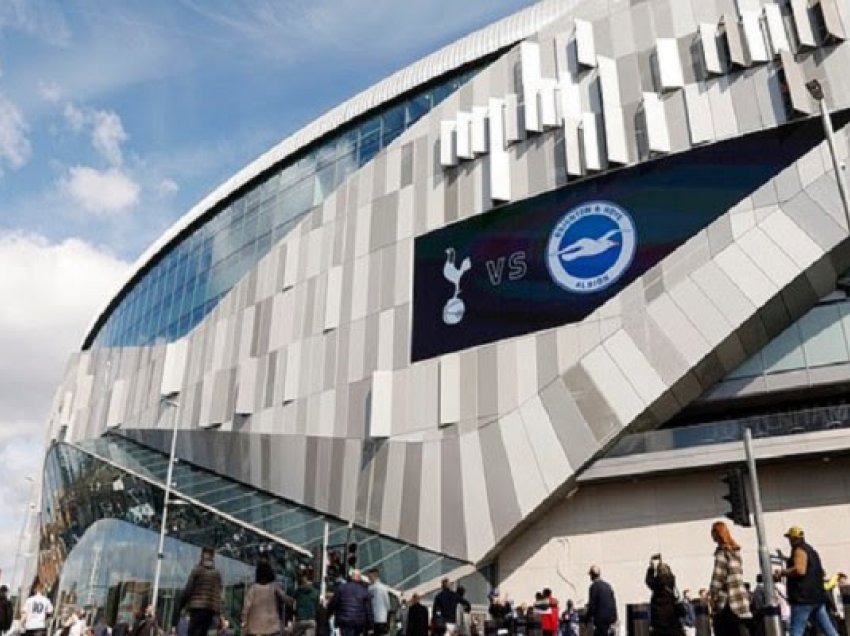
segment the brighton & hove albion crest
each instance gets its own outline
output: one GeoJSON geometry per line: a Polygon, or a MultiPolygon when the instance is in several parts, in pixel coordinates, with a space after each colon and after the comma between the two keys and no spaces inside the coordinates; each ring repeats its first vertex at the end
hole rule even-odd
{"type": "Polygon", "coordinates": [[[637,240],[635,225],[627,211],[617,204],[607,201],[590,201],[570,209],[558,222],[552,231],[547,245],[546,262],[553,281],[567,291],[586,294],[600,292],[615,283],[628,269],[636,252],[637,240]]]}
{"type": "Polygon", "coordinates": [[[443,268],[443,274],[444,278],[454,285],[454,293],[444,306],[442,318],[444,323],[448,325],[456,325],[462,320],[465,312],[465,306],[463,302],[459,297],[460,293],[460,281],[463,276],[471,267],[471,260],[467,256],[458,267],[455,261],[456,257],[455,249],[451,247],[445,250],[446,256],[446,261],[443,268]]]}

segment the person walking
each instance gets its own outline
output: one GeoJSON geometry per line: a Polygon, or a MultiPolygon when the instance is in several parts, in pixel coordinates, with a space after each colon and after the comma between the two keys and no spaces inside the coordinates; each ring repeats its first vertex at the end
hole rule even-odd
{"type": "Polygon", "coordinates": [[[371,601],[367,586],[363,583],[360,571],[356,569],[352,571],[350,580],[340,585],[334,593],[329,608],[329,613],[335,617],[335,625],[339,628],[341,636],[364,636],[367,630],[371,629],[373,622],[371,601]]]}
{"type": "Polygon", "coordinates": [[[4,634],[10,630],[14,619],[14,609],[10,600],[8,597],[8,588],[5,584],[0,587],[0,634],[4,634]]]}
{"type": "Polygon", "coordinates": [[[454,634],[456,630],[457,624],[456,624],[459,599],[455,591],[451,589],[449,578],[444,578],[441,582],[441,590],[434,599],[432,608],[434,621],[438,634],[454,634]]]}
{"type": "Polygon", "coordinates": [[[404,636],[429,636],[429,615],[428,608],[422,604],[419,594],[414,592],[411,597],[405,616],[405,621],[403,627],[404,636]]]}
{"type": "Polygon", "coordinates": [[[53,614],[54,609],[52,604],[48,598],[43,594],[43,588],[40,582],[36,581],[31,594],[25,602],[22,611],[21,621],[24,631],[27,636],[45,636],[46,632],[48,616],[53,614]]]}
{"type": "Polygon", "coordinates": [[[686,636],[695,636],[696,630],[696,613],[694,607],[694,601],[691,597],[691,593],[689,589],[682,590],[682,602],[684,610],[684,616],[681,617],[681,622],[686,636]]]}
{"type": "Polygon", "coordinates": [[[588,572],[591,582],[589,590],[586,617],[587,622],[593,624],[593,636],[608,636],[611,626],[615,624],[618,619],[615,595],[611,586],[601,578],[601,569],[596,565],[592,565],[588,572]]]}
{"type": "Polygon", "coordinates": [[[213,623],[214,616],[221,614],[222,589],[222,578],[214,563],[215,551],[211,546],[206,546],[201,550],[200,561],[191,572],[181,596],[181,605],[178,609],[188,608],[190,617],[188,632],[188,636],[206,636],[213,623]]]}
{"type": "Polygon", "coordinates": [[[318,626],[319,592],[316,588],[309,573],[305,571],[300,578],[299,584],[289,601],[294,604],[294,636],[316,636],[318,626]]]}
{"type": "Polygon", "coordinates": [[[241,616],[241,626],[244,631],[251,636],[266,636],[274,634],[279,634],[282,628],[281,615],[281,609],[286,601],[283,589],[275,579],[275,573],[269,561],[261,558],[257,563],[255,570],[255,582],[248,588],[244,599],[241,616]]]}
{"type": "Polygon", "coordinates": [[[660,553],[652,556],[645,578],[646,585],[651,590],[650,609],[650,631],[653,636],[684,636],[684,632],[677,609],[678,601],[676,589],[676,581],[671,569],[667,563],[662,562],[660,553]]]}
{"type": "Polygon", "coordinates": [[[787,578],[787,595],[790,606],[790,636],[802,636],[809,621],[816,625],[824,636],[838,636],[838,633],[828,615],[826,591],[824,587],[824,572],[818,552],[806,542],[803,528],[793,525],[784,535],[788,540],[791,547],[791,554],[782,573],[787,578]]]}
{"type": "Polygon", "coordinates": [[[720,520],[712,524],[711,535],[717,546],[714,555],[714,565],[709,594],[715,636],[749,636],[747,622],[752,618],[748,596],[744,587],[743,568],[739,544],[733,539],[727,525],[720,520]]]}
{"type": "Polygon", "coordinates": [[[385,636],[388,632],[389,622],[388,617],[391,605],[389,592],[387,586],[381,582],[378,568],[371,568],[367,573],[367,577],[370,583],[368,588],[372,609],[374,624],[374,636],[385,636]]]}

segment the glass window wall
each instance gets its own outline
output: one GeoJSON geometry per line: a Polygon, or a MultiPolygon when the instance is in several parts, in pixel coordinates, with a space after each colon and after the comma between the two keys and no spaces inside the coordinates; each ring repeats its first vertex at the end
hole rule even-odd
{"type": "Polygon", "coordinates": [[[318,205],[354,171],[369,161],[383,148],[478,72],[480,66],[462,72],[407,98],[389,105],[365,121],[349,124],[300,158],[289,161],[229,204],[216,212],[214,216],[177,243],[132,286],[85,346],[98,347],[142,346],[171,341],[184,336],[214,308],[218,302],[309,210],[318,205]]]}

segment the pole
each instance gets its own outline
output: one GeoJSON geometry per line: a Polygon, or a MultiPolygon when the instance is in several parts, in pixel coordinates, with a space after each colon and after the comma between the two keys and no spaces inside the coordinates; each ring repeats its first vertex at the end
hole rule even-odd
{"type": "Polygon", "coordinates": [[[752,450],[752,432],[748,426],[744,432],[744,442],[748,471],[750,478],[755,522],[757,534],[760,567],[767,600],[768,610],[765,620],[766,636],[778,636],[782,633],[778,608],[778,602],[775,589],[769,551],[766,540],[764,519],[759,484],[754,456],[752,450]]]}
{"type": "Polygon", "coordinates": [[[825,135],[832,162],[836,175],[836,179],[845,217],[847,224],[848,232],[850,232],[850,205],[848,202],[848,195],[844,172],[839,160],[836,152],[834,131],[824,95],[819,99],[817,99],[825,135]]]}
{"type": "Polygon", "coordinates": [[[329,530],[329,524],[325,521],[324,526],[322,549],[321,572],[317,574],[320,578],[320,601],[324,602],[326,591],[326,578],[328,554],[329,530]]]}
{"type": "Polygon", "coordinates": [[[173,400],[167,400],[163,402],[175,411],[172,420],[172,433],[169,458],[163,504],[156,562],[154,581],[151,601],[156,613],[157,600],[159,592],[162,564],[164,557],[164,548],[167,525],[168,513],[171,495],[173,468],[175,460],[177,433],[177,423],[176,410],[177,402],[173,400]]]}

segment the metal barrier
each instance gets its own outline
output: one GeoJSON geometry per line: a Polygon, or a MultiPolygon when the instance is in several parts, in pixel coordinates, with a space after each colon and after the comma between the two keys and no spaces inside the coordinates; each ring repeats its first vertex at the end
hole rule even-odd
{"type": "Polygon", "coordinates": [[[648,636],[650,627],[650,608],[649,604],[644,603],[642,604],[630,604],[626,606],[626,627],[628,636],[648,636]]]}

